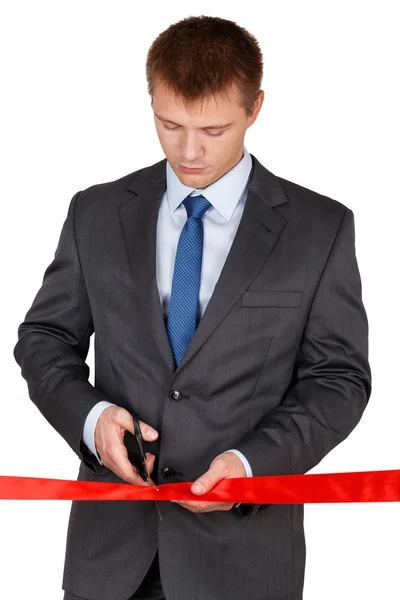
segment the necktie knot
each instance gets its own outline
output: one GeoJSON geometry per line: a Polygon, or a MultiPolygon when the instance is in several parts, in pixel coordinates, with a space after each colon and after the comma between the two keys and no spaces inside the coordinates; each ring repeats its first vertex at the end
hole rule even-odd
{"type": "Polygon", "coordinates": [[[183,205],[185,206],[188,218],[192,217],[195,218],[202,218],[207,210],[211,207],[211,203],[202,195],[194,196],[188,195],[183,201],[183,205]]]}

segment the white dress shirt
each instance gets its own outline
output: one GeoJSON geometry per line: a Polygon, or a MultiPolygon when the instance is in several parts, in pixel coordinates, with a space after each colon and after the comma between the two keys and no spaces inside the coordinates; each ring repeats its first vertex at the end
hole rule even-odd
{"type": "MultiPolygon", "coordinates": [[[[249,178],[252,166],[251,156],[244,146],[243,156],[239,163],[219,179],[204,189],[191,188],[181,182],[167,160],[166,167],[167,187],[160,204],[157,224],[156,247],[156,277],[164,318],[168,315],[176,250],[180,234],[187,219],[186,210],[182,202],[189,194],[194,196],[202,194],[212,205],[203,217],[204,240],[203,245],[203,255],[199,297],[199,311],[202,316],[209,301],[229,252],[239,224],[247,197],[249,178]]],[[[98,418],[105,408],[115,404],[101,400],[89,413],[85,422],[83,433],[83,441],[99,462],[103,464],[97,453],[94,440],[94,432],[98,418]]],[[[242,453],[231,448],[228,452],[234,452],[241,460],[245,468],[247,476],[252,476],[252,470],[247,460],[242,453]]]]}

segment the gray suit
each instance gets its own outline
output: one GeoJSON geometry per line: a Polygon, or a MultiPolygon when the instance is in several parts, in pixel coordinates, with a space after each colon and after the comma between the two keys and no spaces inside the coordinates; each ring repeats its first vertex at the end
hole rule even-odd
{"type": "MultiPolygon", "coordinates": [[[[51,425],[62,435],[81,460],[78,480],[121,482],[108,468],[101,466],[81,441],[86,415],[99,400],[109,400],[136,413],[159,431],[159,439],[147,448],[157,456],[154,473],[155,483],[193,481],[207,470],[213,458],[229,448],[237,448],[248,460],[255,476],[306,473],[351,432],[361,418],[371,392],[371,376],[368,361],[368,328],[354,246],[354,213],[340,203],[271,174],[252,154],[253,170],[244,213],[217,285],[179,367],[175,369],[159,298],[155,274],[155,244],[158,207],[165,189],[166,159],[113,182],[94,186],[73,196],[54,259],[45,272],[43,284],[18,331],[20,338],[14,350],[31,398],[51,425]],[[95,330],[95,387],[88,382],[87,355],[90,337],[95,330]]],[[[254,505],[245,517],[237,510],[195,514],[171,502],[161,502],[163,521],[159,521],[154,502],[124,501],[73,501],[69,520],[63,590],[89,600],[126,600],[138,587],[158,548],[163,589],[167,600],[301,600],[304,579],[305,551],[302,505],[254,505]]]]}

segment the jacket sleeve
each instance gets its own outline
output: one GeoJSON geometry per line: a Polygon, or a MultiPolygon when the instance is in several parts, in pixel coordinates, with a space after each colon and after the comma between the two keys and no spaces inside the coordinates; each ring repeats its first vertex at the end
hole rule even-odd
{"type": "MultiPolygon", "coordinates": [[[[347,208],[341,223],[311,304],[295,362],[292,382],[278,407],[264,416],[256,428],[234,445],[245,455],[251,466],[254,476],[304,474],[318,464],[332,449],[346,438],[358,423],[368,402],[371,391],[371,374],[368,359],[368,325],[366,313],[362,302],[361,285],[355,250],[354,214],[347,208]]],[[[255,514],[261,505],[255,505],[250,516],[255,514]]]]}
{"type": "Polygon", "coordinates": [[[109,400],[101,391],[88,383],[89,368],[85,361],[88,352],[91,336],[94,330],[89,300],[82,272],[75,239],[74,220],[75,206],[81,192],[77,192],[71,200],[53,260],[44,273],[42,285],[18,330],[18,341],[14,349],[14,356],[21,369],[21,374],[27,382],[29,395],[31,399],[46,419],[67,442],[81,460],[94,471],[104,470],[82,441],[83,429],[87,414],[100,401],[109,400]]]}

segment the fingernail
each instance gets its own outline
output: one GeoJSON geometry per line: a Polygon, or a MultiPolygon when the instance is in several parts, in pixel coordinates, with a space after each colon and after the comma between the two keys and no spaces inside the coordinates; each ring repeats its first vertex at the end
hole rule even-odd
{"type": "Polygon", "coordinates": [[[194,491],[199,492],[204,492],[204,488],[200,483],[196,483],[195,485],[194,483],[193,489],[194,491]]]}
{"type": "Polygon", "coordinates": [[[147,433],[148,438],[153,439],[155,439],[157,437],[157,433],[153,430],[148,429],[146,435],[147,433]]]}

